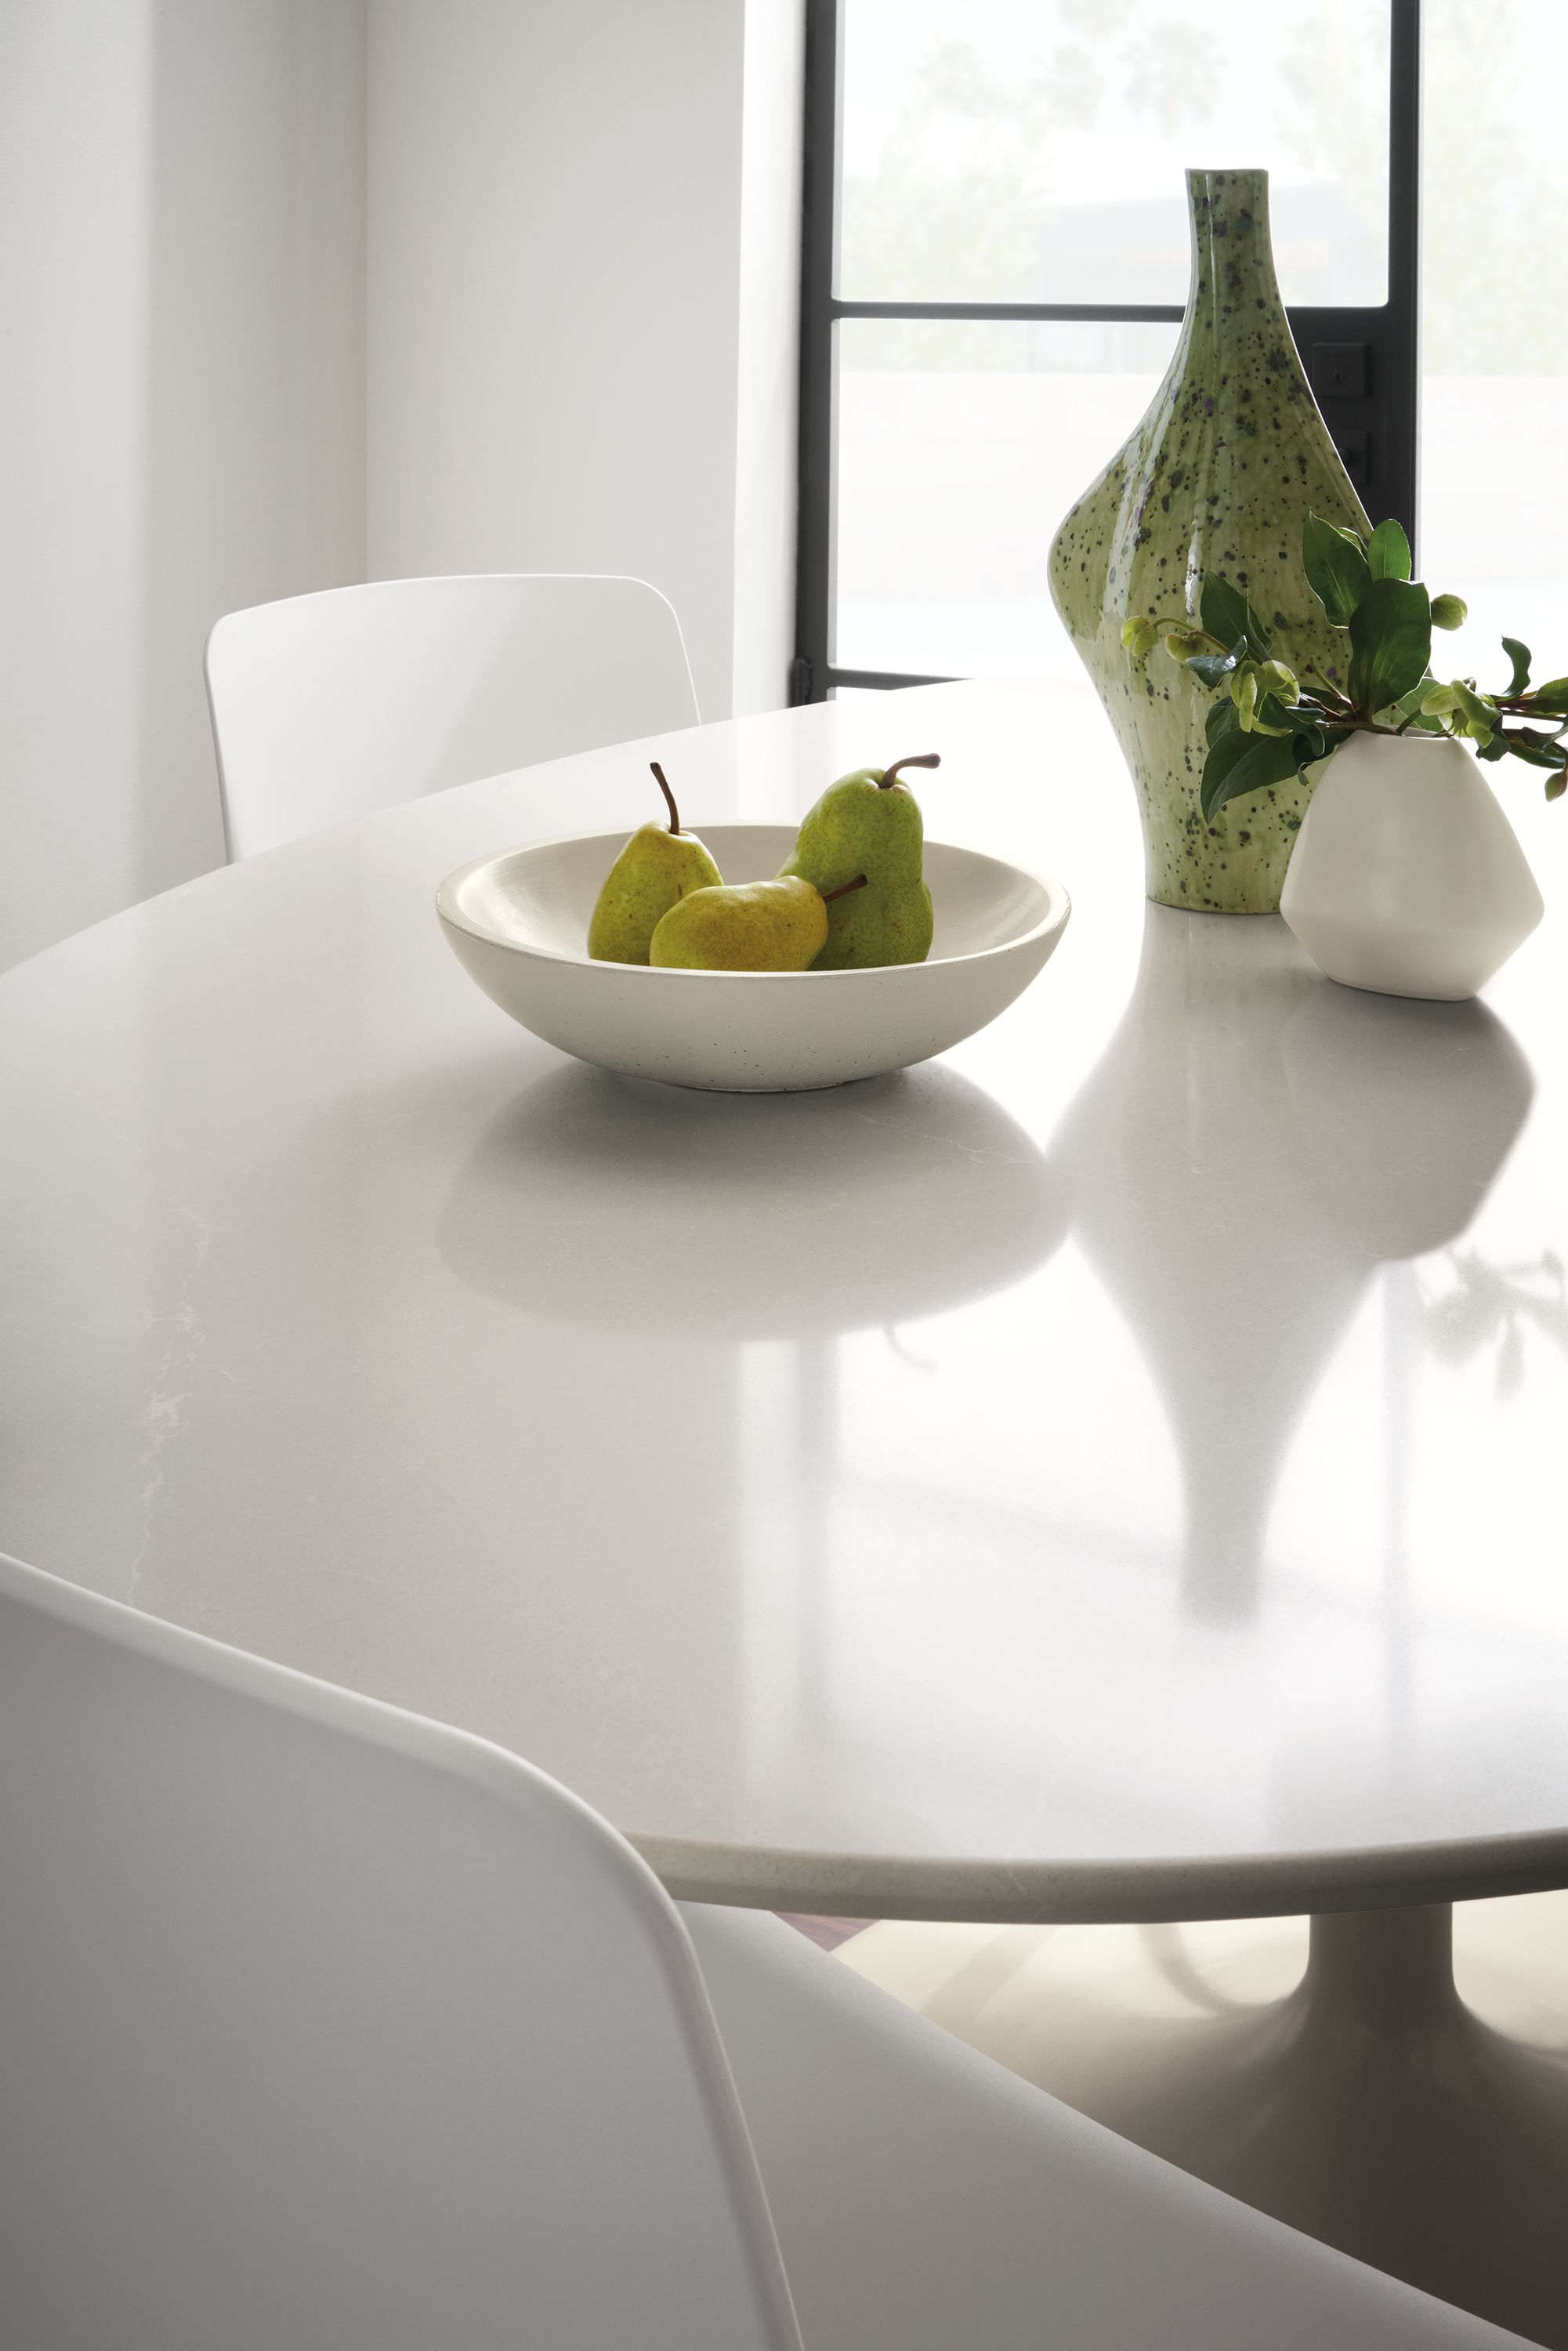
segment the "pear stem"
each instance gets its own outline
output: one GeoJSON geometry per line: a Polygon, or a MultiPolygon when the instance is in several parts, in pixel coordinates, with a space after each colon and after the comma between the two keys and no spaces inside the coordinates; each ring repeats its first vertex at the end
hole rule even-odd
{"type": "Polygon", "coordinates": [[[669,831],[672,834],[679,835],[682,830],[675,800],[660,764],[654,761],[650,763],[653,774],[658,784],[667,805],[670,816],[669,831]]]}
{"type": "Polygon", "coordinates": [[[884,769],[879,789],[888,789],[895,783],[900,769],[909,768],[935,768],[940,766],[940,756],[934,753],[909,757],[899,759],[884,769]]]}
{"type": "Polygon", "coordinates": [[[869,877],[863,873],[830,892],[821,893],[825,904],[868,885],[869,877]]]}

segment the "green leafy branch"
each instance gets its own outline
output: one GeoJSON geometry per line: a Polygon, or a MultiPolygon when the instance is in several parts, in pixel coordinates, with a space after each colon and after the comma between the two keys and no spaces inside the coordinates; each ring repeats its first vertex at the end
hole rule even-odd
{"type": "Polygon", "coordinates": [[[1136,663],[1160,645],[1216,696],[1206,721],[1207,754],[1200,789],[1201,813],[1208,822],[1230,801],[1300,777],[1360,731],[1401,735],[1413,730],[1472,741],[1483,760],[1511,755],[1546,772],[1545,796],[1557,799],[1568,786],[1568,676],[1530,688],[1530,648],[1511,637],[1500,641],[1512,666],[1509,685],[1498,694],[1480,691],[1473,678],[1438,682],[1431,673],[1432,630],[1461,627],[1469,608],[1454,594],[1430,598],[1425,584],[1412,580],[1409,542],[1397,520],[1385,520],[1365,538],[1309,513],[1303,528],[1302,555],[1308,583],[1330,622],[1347,639],[1343,687],[1337,664],[1326,677],[1309,668],[1302,678],[1274,656],[1270,636],[1240,590],[1218,573],[1203,580],[1197,622],[1130,617],[1122,629],[1122,643],[1136,663]]]}

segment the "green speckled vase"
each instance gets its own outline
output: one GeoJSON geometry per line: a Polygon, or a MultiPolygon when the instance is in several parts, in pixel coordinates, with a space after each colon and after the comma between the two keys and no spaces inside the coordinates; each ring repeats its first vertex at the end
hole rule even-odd
{"type": "Polygon", "coordinates": [[[1176,350],[1160,391],[1131,438],[1061,523],[1049,557],[1052,598],[1109,714],[1139,793],[1145,841],[1147,895],[1163,904],[1216,913],[1276,912],[1291,851],[1309,795],[1302,785],[1279,786],[1232,805],[1206,825],[1197,802],[1210,695],[1161,646],[1136,663],[1120,643],[1123,621],[1135,612],[1170,622],[1197,614],[1203,577],[1217,570],[1243,590],[1273,635],[1275,653],[1295,669],[1336,663],[1343,642],[1310,592],[1301,560],[1301,522],[1309,510],[1364,531],[1370,528],[1319,412],[1300,362],[1276,280],[1269,233],[1267,173],[1196,171],[1188,173],[1194,278],[1176,350]]]}

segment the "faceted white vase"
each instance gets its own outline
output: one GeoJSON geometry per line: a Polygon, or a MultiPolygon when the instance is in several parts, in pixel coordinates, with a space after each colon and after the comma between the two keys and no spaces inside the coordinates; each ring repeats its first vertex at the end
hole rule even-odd
{"type": "Polygon", "coordinates": [[[1292,852],[1280,904],[1284,920],[1321,970],[1343,985],[1396,996],[1458,1001],[1475,995],[1535,928],[1543,912],[1542,899],[1512,828],[1469,748],[1449,737],[1418,734],[1397,737],[1367,732],[1355,735],[1322,769],[1292,852]]]}

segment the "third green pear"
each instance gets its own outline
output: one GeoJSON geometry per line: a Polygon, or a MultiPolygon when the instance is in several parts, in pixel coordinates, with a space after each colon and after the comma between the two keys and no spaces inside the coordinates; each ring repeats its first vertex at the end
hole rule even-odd
{"type": "Polygon", "coordinates": [[[922,962],[929,953],[933,934],[932,899],[923,878],[923,824],[918,801],[898,778],[901,768],[938,767],[937,754],[898,759],[885,769],[865,768],[844,776],[827,788],[801,822],[794,852],[779,872],[808,880],[828,899],[853,877],[864,874],[867,886],[828,905],[828,937],[811,967],[819,971],[922,962]]]}

